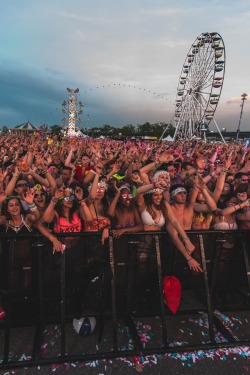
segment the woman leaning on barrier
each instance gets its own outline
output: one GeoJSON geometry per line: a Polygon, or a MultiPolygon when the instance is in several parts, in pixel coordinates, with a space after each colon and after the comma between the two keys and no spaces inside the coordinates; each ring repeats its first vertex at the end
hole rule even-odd
{"type": "MultiPolygon", "coordinates": [[[[29,212],[25,212],[21,203],[20,197],[16,196],[11,196],[7,197],[3,191],[0,195],[1,212],[0,223],[3,227],[3,232],[10,235],[13,235],[15,239],[15,245],[13,257],[13,275],[12,284],[14,292],[19,292],[21,288],[21,295],[27,296],[31,291],[31,267],[32,263],[31,242],[29,238],[18,238],[18,234],[29,235],[32,231],[34,223],[39,219],[40,215],[36,205],[34,203],[34,194],[30,188],[22,195],[21,199],[26,202],[29,208],[29,212]]],[[[7,253],[9,246],[7,242],[4,248],[4,257],[7,265],[6,269],[10,266],[7,253]]]]}
{"type": "Polygon", "coordinates": [[[111,225],[107,212],[109,205],[106,195],[107,187],[106,183],[104,181],[100,181],[100,177],[102,172],[102,164],[95,165],[95,171],[91,172],[95,174],[92,185],[91,183],[89,187],[88,186],[89,194],[86,199],[86,203],[88,207],[91,214],[91,220],[86,220],[84,223],[84,231],[91,233],[98,233],[102,236],[88,236],[85,241],[86,245],[86,258],[88,262],[99,260],[104,260],[108,261],[109,257],[108,251],[105,245],[105,240],[108,238],[111,225]]]}
{"type": "MultiPolygon", "coordinates": [[[[50,239],[53,243],[54,234],[71,234],[80,233],[82,230],[82,221],[88,220],[92,220],[92,215],[83,198],[83,190],[78,187],[74,191],[68,188],[61,188],[56,191],[43,215],[43,222],[53,224],[53,234],[51,234],[50,239]]],[[[64,245],[66,253],[66,296],[68,303],[67,307],[70,307],[70,311],[78,311],[79,307],[79,295],[81,287],[84,267],[84,247],[82,244],[81,238],[77,236],[67,236],[61,238],[61,241],[64,245]]]]}
{"type": "MultiPolygon", "coordinates": [[[[158,171],[155,180],[157,181],[150,184],[142,186],[137,191],[136,195],[136,199],[139,210],[144,226],[144,230],[149,231],[153,231],[160,230],[165,224],[166,219],[171,223],[178,233],[184,244],[183,248],[179,249],[185,257],[190,262],[192,267],[197,267],[199,266],[195,259],[191,258],[190,260],[190,255],[193,251],[194,247],[176,218],[175,217],[172,208],[165,198],[164,200],[163,194],[169,191],[170,182],[167,171],[158,171]],[[166,179],[158,178],[164,176],[162,175],[166,175],[166,179]]],[[[143,256],[146,257],[145,253],[143,256]]]]}

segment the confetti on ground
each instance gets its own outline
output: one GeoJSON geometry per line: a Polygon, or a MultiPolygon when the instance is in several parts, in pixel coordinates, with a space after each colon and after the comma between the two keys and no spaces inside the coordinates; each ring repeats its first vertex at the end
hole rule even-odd
{"type": "MultiPolygon", "coordinates": [[[[229,359],[237,360],[238,356],[250,362],[250,348],[245,346],[230,348],[222,348],[206,350],[198,350],[194,352],[179,352],[178,347],[188,346],[188,341],[173,341],[168,346],[176,348],[176,352],[170,353],[139,356],[123,357],[115,359],[115,361],[121,361],[129,367],[133,367],[138,372],[142,372],[145,366],[151,366],[156,365],[163,360],[167,361],[174,360],[179,361],[184,366],[190,367],[203,360],[208,359],[213,361],[218,360],[225,361],[229,359]]],[[[92,361],[67,363],[57,364],[53,364],[51,368],[52,373],[56,373],[60,368],[66,371],[74,368],[97,368],[101,370],[99,375],[107,371],[108,366],[112,364],[114,360],[108,359],[101,359],[92,361]]],[[[209,327],[207,314],[201,313],[196,320],[189,318],[186,322],[182,321],[182,329],[178,329],[182,334],[191,335],[194,327],[199,327],[203,329],[200,332],[202,337],[207,340],[202,343],[208,342],[209,338],[209,327]]],[[[60,336],[60,328],[55,326],[44,331],[44,339],[41,346],[41,352],[46,355],[49,347],[55,345],[60,336]]],[[[144,347],[149,343],[156,334],[153,331],[151,326],[136,320],[135,325],[139,337],[144,347]]],[[[217,316],[227,329],[236,329],[243,324],[240,316],[229,317],[216,310],[217,316]]],[[[118,335],[127,338],[127,344],[119,346],[121,351],[134,349],[133,341],[128,327],[120,324],[117,328],[118,335]]],[[[10,352],[10,359],[15,360],[24,361],[30,359],[30,355],[24,353],[16,359],[14,354],[10,352]]],[[[214,331],[215,339],[217,343],[228,342],[215,328],[214,331]]],[[[18,370],[7,371],[4,375],[18,375],[18,370]]],[[[249,372],[250,369],[246,366],[243,367],[244,372],[249,372]]],[[[96,351],[99,351],[99,346],[96,344],[96,351]]],[[[248,323],[247,318],[242,321],[248,323]]],[[[108,341],[105,337],[103,340],[108,341]]]]}

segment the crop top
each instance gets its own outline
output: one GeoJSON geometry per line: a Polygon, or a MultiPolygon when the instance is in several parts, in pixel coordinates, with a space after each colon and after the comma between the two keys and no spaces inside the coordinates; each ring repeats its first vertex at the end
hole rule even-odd
{"type": "Polygon", "coordinates": [[[82,225],[81,220],[77,213],[75,212],[73,215],[72,221],[70,222],[68,222],[65,218],[61,217],[57,218],[57,220],[54,226],[53,231],[56,233],[71,233],[80,232],[82,229],[82,225]]]}
{"type": "Polygon", "coordinates": [[[161,211],[161,215],[160,218],[158,222],[155,221],[147,210],[144,210],[141,214],[141,218],[144,225],[151,225],[161,227],[163,227],[165,223],[165,219],[161,211]]]}

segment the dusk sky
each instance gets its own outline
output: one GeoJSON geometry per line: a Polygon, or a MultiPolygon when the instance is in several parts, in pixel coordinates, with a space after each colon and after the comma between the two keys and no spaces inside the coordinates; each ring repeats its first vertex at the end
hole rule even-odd
{"type": "MultiPolygon", "coordinates": [[[[245,93],[250,94],[249,44],[250,26],[250,0],[210,0],[209,2],[200,0],[180,0],[176,2],[165,0],[127,0],[123,2],[116,0],[10,0],[6,1],[0,0],[1,7],[0,20],[0,82],[1,86],[0,115],[0,126],[5,125],[12,127],[30,120],[34,125],[49,124],[61,124],[62,112],[62,102],[67,99],[67,87],[80,90],[79,100],[84,102],[83,127],[101,126],[107,124],[114,126],[134,125],[146,122],[170,122],[173,118],[177,86],[185,58],[192,44],[201,33],[217,31],[223,37],[226,53],[226,63],[224,85],[215,117],[220,128],[225,127],[229,130],[237,129],[240,114],[241,94],[245,93]]],[[[245,102],[241,128],[249,131],[250,97],[245,102]]]]}

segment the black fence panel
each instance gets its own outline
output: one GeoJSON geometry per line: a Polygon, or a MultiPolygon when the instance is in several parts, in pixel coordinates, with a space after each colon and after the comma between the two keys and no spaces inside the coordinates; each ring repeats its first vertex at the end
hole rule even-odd
{"type": "Polygon", "coordinates": [[[223,312],[249,310],[250,273],[248,244],[250,239],[250,234],[246,231],[189,231],[189,235],[195,245],[194,257],[202,265],[203,273],[192,273],[186,261],[173,245],[167,233],[162,232],[127,234],[117,239],[110,238],[102,245],[100,234],[88,233],[60,235],[60,240],[66,244],[66,252],[53,254],[50,242],[38,235],[22,236],[12,236],[2,235],[0,250],[0,304],[6,313],[5,318],[0,320],[0,370],[53,363],[89,360],[136,355],[239,345],[249,345],[250,341],[248,335],[242,340],[237,337],[223,319],[223,312]],[[185,344],[177,347],[174,343],[178,341],[174,328],[174,321],[178,321],[179,317],[202,313],[206,317],[208,336],[206,340],[193,340],[192,344],[185,344]],[[163,299],[163,281],[165,276],[176,276],[180,282],[182,290],[180,305],[175,317],[163,299]],[[146,346],[141,340],[136,323],[137,318],[146,319],[157,318],[159,337],[152,346],[146,346]],[[29,357],[19,362],[13,354],[12,346],[13,337],[16,330],[28,333],[32,341],[29,357]],[[133,343],[127,347],[118,335],[118,328],[121,321],[126,325],[133,343]],[[54,331],[54,346],[47,353],[43,349],[43,339],[50,329],[54,331]],[[85,341],[73,330],[81,328],[81,335],[88,335],[95,325],[95,329],[92,335],[87,336],[85,341]],[[226,339],[221,342],[216,341],[215,329],[226,339]],[[103,339],[104,331],[110,338],[108,345],[103,339]]]}

